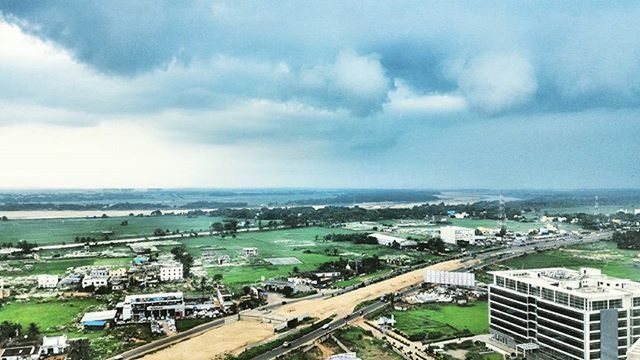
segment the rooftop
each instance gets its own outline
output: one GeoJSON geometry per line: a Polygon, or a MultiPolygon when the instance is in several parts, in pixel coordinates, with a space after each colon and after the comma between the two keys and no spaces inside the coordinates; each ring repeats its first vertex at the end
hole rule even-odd
{"type": "Polygon", "coordinates": [[[18,347],[6,348],[1,351],[2,357],[19,357],[31,355],[35,353],[37,351],[35,346],[24,346],[22,347],[18,347]]]}
{"type": "Polygon", "coordinates": [[[605,275],[598,269],[582,267],[578,270],[574,270],[565,268],[549,268],[518,270],[495,271],[489,272],[490,274],[544,288],[548,288],[556,290],[564,290],[570,293],[587,298],[595,298],[604,294],[609,295],[613,295],[618,294],[622,295],[631,293],[640,294],[640,283],[624,279],[616,278],[605,275]]]}

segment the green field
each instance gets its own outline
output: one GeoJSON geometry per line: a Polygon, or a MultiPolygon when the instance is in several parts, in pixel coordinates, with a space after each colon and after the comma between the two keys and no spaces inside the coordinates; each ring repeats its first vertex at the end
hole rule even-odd
{"type": "Polygon", "coordinates": [[[501,264],[512,269],[541,268],[548,267],[565,267],[576,269],[583,267],[592,267],[600,269],[607,275],[640,281],[640,251],[632,250],[625,250],[617,249],[616,244],[612,242],[599,242],[571,247],[564,249],[554,250],[528,255],[507,261],[501,264]]]}
{"type": "Polygon", "coordinates": [[[437,340],[455,336],[466,329],[472,334],[482,334],[488,332],[488,307],[487,302],[474,302],[467,306],[460,306],[453,304],[434,304],[419,306],[406,311],[393,311],[396,321],[396,328],[404,333],[409,337],[413,339],[426,338],[430,340],[437,340]]]}
{"type": "Polygon", "coordinates": [[[30,275],[47,274],[60,275],[64,274],[69,267],[90,266],[90,265],[101,266],[128,266],[131,262],[132,258],[79,258],[75,259],[63,259],[35,261],[36,260],[18,260],[4,261],[0,262],[3,267],[11,267],[22,271],[4,271],[0,270],[0,275],[5,276],[19,276],[30,275]]]}
{"type": "Polygon", "coordinates": [[[34,219],[22,219],[0,222],[0,243],[10,242],[15,243],[21,240],[25,240],[42,245],[46,244],[73,243],[76,237],[93,237],[99,240],[104,239],[100,231],[113,231],[112,239],[152,235],[155,229],[189,231],[206,231],[213,222],[221,221],[220,218],[204,216],[193,217],[173,215],[164,215],[162,216],[128,217],[97,218],[34,219]],[[128,226],[121,226],[122,221],[128,221],[128,226]]]}
{"type": "MultiPolygon", "coordinates": [[[[197,256],[201,253],[203,247],[209,247],[218,248],[221,254],[226,254],[237,259],[243,247],[256,247],[259,251],[259,258],[280,257],[296,257],[303,263],[298,265],[280,265],[248,264],[244,266],[232,266],[208,268],[207,272],[211,275],[216,274],[222,274],[224,283],[231,286],[255,282],[260,280],[262,276],[269,278],[287,275],[296,266],[302,271],[308,271],[315,270],[321,263],[338,260],[338,256],[333,256],[333,249],[337,249],[339,256],[350,257],[396,254],[406,254],[405,250],[396,250],[376,245],[356,245],[346,242],[324,242],[323,238],[326,234],[335,233],[350,233],[350,230],[314,227],[246,233],[239,233],[235,239],[228,236],[224,239],[218,236],[205,237],[179,240],[188,246],[190,252],[197,256]],[[327,249],[332,253],[326,254],[327,249]]],[[[416,253],[415,257],[422,257],[426,255],[416,253]]]]}
{"type": "Polygon", "coordinates": [[[403,358],[397,354],[382,340],[373,338],[371,334],[358,327],[346,327],[337,330],[335,334],[336,338],[353,351],[356,351],[359,358],[364,359],[389,360],[400,360],[403,358]]]}
{"type": "Polygon", "coordinates": [[[41,302],[13,302],[0,307],[0,321],[9,321],[21,324],[25,329],[32,322],[37,324],[42,333],[60,333],[62,329],[65,334],[77,330],[74,326],[81,315],[86,311],[93,311],[88,308],[101,304],[96,299],[73,299],[75,300],[61,301],[56,300],[41,302]]]}

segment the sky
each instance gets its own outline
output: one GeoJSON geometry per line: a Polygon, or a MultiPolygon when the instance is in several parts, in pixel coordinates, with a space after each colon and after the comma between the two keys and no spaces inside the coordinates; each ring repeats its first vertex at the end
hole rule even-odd
{"type": "Polygon", "coordinates": [[[3,0],[0,4],[0,188],[216,187],[477,188],[638,188],[640,184],[640,23],[640,2],[525,1],[521,2],[465,1],[208,1],[37,1],[3,0]]]}

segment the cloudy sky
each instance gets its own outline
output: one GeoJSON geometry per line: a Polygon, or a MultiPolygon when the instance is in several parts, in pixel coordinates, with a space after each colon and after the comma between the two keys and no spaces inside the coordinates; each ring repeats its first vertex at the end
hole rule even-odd
{"type": "Polygon", "coordinates": [[[474,2],[376,1],[372,2],[226,1],[37,1],[0,1],[0,188],[56,187],[279,187],[548,188],[639,187],[640,181],[640,5],[636,2],[474,2]]]}

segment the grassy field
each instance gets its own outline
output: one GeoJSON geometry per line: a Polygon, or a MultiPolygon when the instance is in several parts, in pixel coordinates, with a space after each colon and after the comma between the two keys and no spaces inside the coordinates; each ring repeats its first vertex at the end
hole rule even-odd
{"type": "Polygon", "coordinates": [[[374,245],[355,245],[351,243],[345,243],[324,242],[323,238],[326,234],[335,233],[348,233],[353,231],[341,229],[333,229],[316,227],[246,233],[239,233],[235,239],[228,236],[224,239],[217,236],[179,240],[188,246],[190,252],[198,256],[204,247],[211,247],[219,249],[219,253],[228,255],[239,260],[239,255],[243,247],[254,247],[258,248],[260,259],[272,257],[296,257],[303,263],[296,265],[278,265],[250,264],[243,266],[216,267],[206,269],[209,274],[222,274],[224,283],[233,286],[259,281],[262,276],[269,278],[286,275],[296,266],[302,271],[315,270],[320,263],[337,260],[338,256],[332,255],[335,248],[339,256],[348,257],[367,256],[392,254],[399,255],[407,252],[374,245]],[[328,255],[326,250],[331,251],[328,255]]]}
{"type": "Polygon", "coordinates": [[[38,325],[42,333],[59,333],[64,328],[64,334],[76,329],[74,326],[78,317],[90,308],[100,304],[100,302],[94,299],[73,299],[75,300],[61,301],[57,300],[42,302],[13,302],[0,307],[0,321],[10,321],[19,323],[26,328],[32,322],[38,325]]]}
{"type": "Polygon", "coordinates": [[[358,327],[346,327],[338,330],[335,334],[336,338],[344,344],[350,349],[357,352],[357,356],[362,359],[391,360],[401,360],[401,357],[390,349],[384,341],[373,338],[369,333],[358,327]]]}
{"type": "Polygon", "coordinates": [[[126,266],[130,264],[132,258],[79,258],[75,259],[63,259],[39,261],[31,260],[17,260],[0,262],[3,267],[10,267],[22,270],[18,272],[12,271],[4,271],[0,270],[0,275],[5,276],[19,276],[44,274],[63,275],[68,267],[90,266],[88,265],[103,266],[126,266]]]}
{"type": "Polygon", "coordinates": [[[25,240],[42,245],[46,244],[73,243],[76,236],[81,237],[93,237],[100,240],[104,238],[100,231],[114,231],[113,239],[152,235],[155,229],[189,231],[206,231],[213,222],[222,221],[218,218],[205,216],[192,217],[172,215],[162,216],[130,217],[96,218],[39,219],[12,220],[0,223],[0,243],[15,242],[25,240]],[[122,221],[128,221],[128,226],[121,226],[122,221]]]}
{"type": "Polygon", "coordinates": [[[405,311],[393,311],[396,321],[396,328],[412,338],[420,338],[426,335],[428,339],[433,340],[450,337],[466,329],[475,334],[482,334],[488,332],[488,328],[487,311],[488,307],[486,302],[475,302],[468,306],[460,306],[453,304],[433,304],[421,306],[405,311]]]}
{"type": "Polygon", "coordinates": [[[532,254],[507,261],[501,264],[512,269],[518,269],[552,267],[565,267],[576,269],[583,267],[592,267],[601,269],[606,275],[640,281],[640,251],[630,250],[623,250],[617,249],[616,244],[612,242],[600,242],[596,243],[588,244],[563,249],[547,251],[543,253],[532,254]]]}

